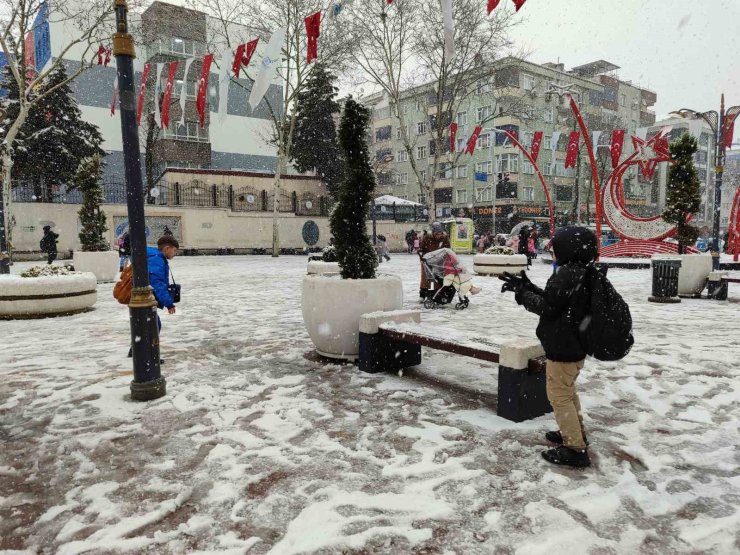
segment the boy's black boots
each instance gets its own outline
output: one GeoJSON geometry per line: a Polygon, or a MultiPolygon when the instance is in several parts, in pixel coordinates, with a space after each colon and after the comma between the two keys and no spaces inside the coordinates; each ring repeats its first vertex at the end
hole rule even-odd
{"type": "MultiPolygon", "coordinates": [[[[545,433],[545,438],[548,442],[553,443],[558,445],[562,445],[563,441],[562,436],[560,431],[549,431],[545,433]]],[[[583,438],[585,443],[588,447],[589,443],[584,433],[583,438]]]]}
{"type": "Polygon", "coordinates": [[[554,464],[578,467],[588,467],[591,463],[587,450],[575,450],[561,445],[557,448],[545,451],[542,452],[542,457],[547,461],[554,464]]]}

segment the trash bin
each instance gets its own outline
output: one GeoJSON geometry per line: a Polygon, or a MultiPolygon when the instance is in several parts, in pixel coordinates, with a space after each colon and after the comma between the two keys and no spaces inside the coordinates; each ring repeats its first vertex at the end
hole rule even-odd
{"type": "Polygon", "coordinates": [[[647,299],[651,302],[662,303],[676,303],[680,302],[678,295],[679,272],[681,267],[681,259],[660,258],[651,260],[652,270],[652,296],[647,299]]]}
{"type": "Polygon", "coordinates": [[[10,266],[11,260],[9,256],[4,252],[0,252],[0,274],[10,274],[10,266]]]}

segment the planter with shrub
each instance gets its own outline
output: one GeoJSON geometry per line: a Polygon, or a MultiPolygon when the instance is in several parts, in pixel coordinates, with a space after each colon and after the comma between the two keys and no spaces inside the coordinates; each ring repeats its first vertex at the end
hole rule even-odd
{"type": "Polygon", "coordinates": [[[352,360],[357,358],[359,351],[359,320],[364,313],[401,309],[403,301],[402,281],[396,276],[376,276],[377,258],[366,228],[366,221],[375,185],[375,178],[370,162],[367,141],[370,111],[351,98],[345,104],[339,132],[340,146],[346,162],[344,177],[341,183],[337,203],[331,217],[331,230],[336,243],[334,247],[340,274],[308,274],[303,281],[302,308],[305,325],[318,353],[326,357],[352,360]]]}
{"type": "Polygon", "coordinates": [[[484,253],[475,255],[473,259],[473,267],[476,274],[481,275],[498,276],[505,272],[514,273],[518,273],[522,270],[527,270],[527,255],[517,254],[510,247],[502,246],[494,246],[487,249],[484,253]]]}

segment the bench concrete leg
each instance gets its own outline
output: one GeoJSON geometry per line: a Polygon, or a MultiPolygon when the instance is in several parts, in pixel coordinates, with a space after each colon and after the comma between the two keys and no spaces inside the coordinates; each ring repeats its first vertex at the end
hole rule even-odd
{"type": "Polygon", "coordinates": [[[520,422],[541,416],[553,411],[546,394],[546,376],[544,371],[532,371],[528,369],[529,359],[536,358],[543,356],[544,352],[539,342],[530,340],[521,340],[502,345],[501,349],[498,376],[498,403],[497,414],[502,417],[515,422],[520,422]]]}
{"type": "Polygon", "coordinates": [[[361,332],[359,338],[359,367],[361,371],[371,373],[396,371],[405,368],[421,364],[421,347],[404,342],[389,339],[380,334],[369,334],[361,332]]]}

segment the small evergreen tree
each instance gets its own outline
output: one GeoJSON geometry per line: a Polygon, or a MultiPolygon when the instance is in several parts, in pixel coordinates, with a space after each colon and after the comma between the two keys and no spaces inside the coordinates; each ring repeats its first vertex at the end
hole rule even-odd
{"type": "Polygon", "coordinates": [[[78,212],[82,227],[79,237],[83,251],[108,251],[110,247],[103,235],[107,230],[106,215],[99,207],[104,200],[102,188],[100,184],[101,170],[101,157],[96,155],[85,159],[81,162],[74,178],[75,186],[79,188],[83,195],[83,203],[81,208],[78,212]]]}
{"type": "MultiPolygon", "coordinates": [[[[73,179],[82,159],[96,155],[105,156],[104,151],[99,147],[102,143],[102,136],[97,126],[83,120],[81,112],[72,94],[69,85],[64,85],[51,93],[32,107],[17,137],[13,159],[13,171],[16,179],[32,181],[39,185],[43,183],[47,189],[47,198],[50,198],[52,185],[67,184],[74,186],[73,179]]],[[[8,120],[13,121],[17,116],[18,108],[18,86],[6,67],[4,71],[4,82],[8,92],[5,103],[8,110],[8,120]]],[[[40,94],[67,80],[67,75],[64,65],[60,65],[43,83],[39,91],[31,94],[40,94]]]]}
{"type": "Polygon", "coordinates": [[[688,223],[688,218],[699,210],[701,202],[700,189],[700,181],[693,161],[693,157],[698,148],[696,139],[686,133],[670,145],[670,153],[673,163],[669,169],[666,197],[666,207],[662,217],[667,222],[677,226],[678,253],[683,254],[686,246],[692,245],[696,240],[699,233],[696,227],[688,223]]]}
{"type": "Polygon", "coordinates": [[[349,97],[345,105],[339,131],[339,140],[342,153],[347,161],[345,173],[338,192],[338,200],[331,217],[330,223],[331,231],[335,239],[337,259],[341,268],[341,276],[346,279],[373,279],[378,261],[375,251],[367,233],[366,220],[375,186],[375,177],[370,163],[367,142],[370,111],[349,97]]]}
{"type": "Polygon", "coordinates": [[[296,108],[295,130],[291,155],[296,167],[300,172],[313,171],[325,182],[331,196],[336,198],[344,167],[340,150],[337,144],[337,136],[334,115],[341,111],[336,98],[338,89],[333,84],[336,78],[322,63],[317,61],[307,80],[305,88],[296,96],[296,108]]]}

